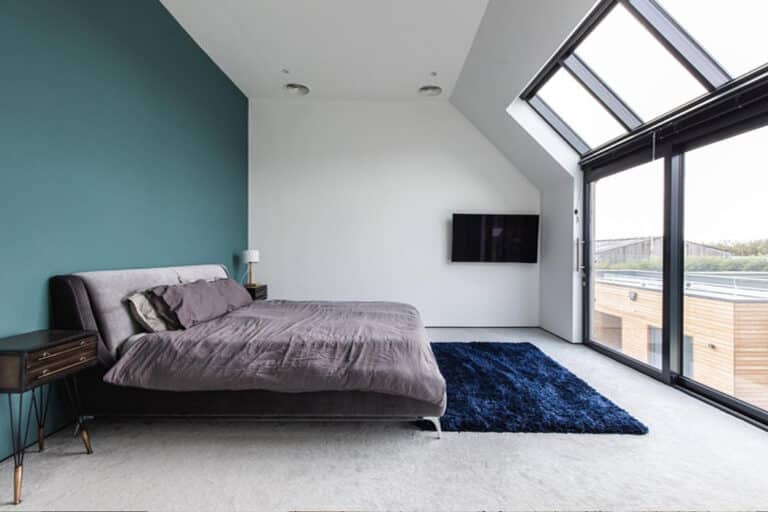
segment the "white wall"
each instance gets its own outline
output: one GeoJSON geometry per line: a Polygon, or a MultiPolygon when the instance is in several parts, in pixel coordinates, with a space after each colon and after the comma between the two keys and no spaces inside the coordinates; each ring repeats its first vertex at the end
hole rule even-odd
{"type": "Polygon", "coordinates": [[[393,300],[411,303],[419,308],[427,326],[539,326],[539,264],[449,263],[449,223],[452,212],[539,213],[539,192],[480,132],[446,101],[371,102],[367,101],[251,100],[250,110],[249,246],[262,250],[262,262],[257,265],[257,279],[269,283],[271,299],[393,300]]]}
{"type": "Polygon", "coordinates": [[[575,239],[581,236],[578,232],[581,227],[581,203],[577,194],[579,189],[571,179],[564,180],[559,184],[549,183],[545,192],[541,194],[542,224],[547,227],[542,233],[542,251],[540,285],[541,289],[541,303],[540,310],[541,326],[551,332],[565,339],[576,342],[581,341],[581,273],[576,271],[576,246],[575,239]],[[580,210],[578,216],[574,213],[576,209],[580,210]]]}
{"type": "Polygon", "coordinates": [[[575,153],[560,142],[558,151],[551,151],[559,142],[549,127],[551,137],[534,136],[521,122],[527,119],[539,125],[540,121],[529,113],[530,107],[523,104],[514,119],[506,110],[523,88],[536,74],[594,4],[594,0],[491,0],[450,101],[541,191],[542,223],[542,249],[540,295],[541,326],[570,341],[581,341],[581,291],[579,274],[575,269],[576,239],[580,225],[575,222],[574,210],[580,207],[580,171],[572,167],[577,160],[575,153]]]}

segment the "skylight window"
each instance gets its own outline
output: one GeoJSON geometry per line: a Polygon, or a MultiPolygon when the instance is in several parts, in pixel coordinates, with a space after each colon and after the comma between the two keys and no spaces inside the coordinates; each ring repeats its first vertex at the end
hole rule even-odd
{"type": "Polygon", "coordinates": [[[661,6],[676,20],[734,77],[744,74],[768,62],[768,32],[765,27],[768,16],[768,0],[730,0],[726,3],[712,1],[692,0],[660,0],[661,6]]]}
{"type": "Polygon", "coordinates": [[[624,129],[598,101],[574,78],[566,70],[561,68],[539,91],[539,97],[553,110],[592,148],[606,141],[625,133],[624,129]]]}
{"type": "MultiPolygon", "coordinates": [[[[683,105],[699,105],[705,99],[717,93],[732,80],[768,62],[768,33],[762,25],[768,17],[768,0],[733,0],[727,3],[696,0],[603,0],[521,95],[579,154],[585,155],[613,140],[638,131],[651,122],[656,124],[666,122],[670,113],[678,114],[683,105]]],[[[760,71],[768,77],[768,68],[760,71]]]]}
{"type": "Polygon", "coordinates": [[[698,96],[705,94],[706,90],[654,37],[624,6],[618,3],[605,18],[576,49],[576,54],[644,120],[648,121],[698,96]]]}

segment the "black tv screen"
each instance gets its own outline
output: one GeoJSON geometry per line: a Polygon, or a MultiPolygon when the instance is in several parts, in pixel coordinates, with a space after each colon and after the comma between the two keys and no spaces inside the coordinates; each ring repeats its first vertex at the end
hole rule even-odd
{"type": "Polygon", "coordinates": [[[454,214],[452,226],[452,262],[513,262],[536,263],[537,257],[539,222],[539,215],[503,215],[481,214],[454,214]]]}

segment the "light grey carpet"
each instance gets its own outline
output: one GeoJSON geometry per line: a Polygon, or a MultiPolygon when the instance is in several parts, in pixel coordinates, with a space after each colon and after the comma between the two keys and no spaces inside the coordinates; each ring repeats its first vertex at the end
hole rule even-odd
{"type": "MultiPolygon", "coordinates": [[[[95,453],[90,456],[81,455],[81,444],[66,431],[52,437],[44,454],[30,453],[26,461],[23,503],[17,507],[2,505],[3,510],[75,509],[150,510],[359,510],[471,511],[476,510],[747,510],[768,509],[768,434],[583,347],[564,343],[536,329],[471,330],[430,330],[434,340],[531,341],[650,427],[648,436],[597,435],[444,433],[442,440],[404,424],[275,424],[232,422],[92,422],[91,430],[95,453]]],[[[10,501],[12,465],[7,460],[0,468],[0,502],[10,501]]]]}

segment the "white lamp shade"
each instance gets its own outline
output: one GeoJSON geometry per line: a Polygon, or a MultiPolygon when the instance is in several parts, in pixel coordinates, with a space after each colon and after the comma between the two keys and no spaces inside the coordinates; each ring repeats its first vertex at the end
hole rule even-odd
{"type": "Polygon", "coordinates": [[[257,263],[260,261],[260,257],[259,250],[252,249],[248,249],[241,252],[241,263],[257,263]]]}

